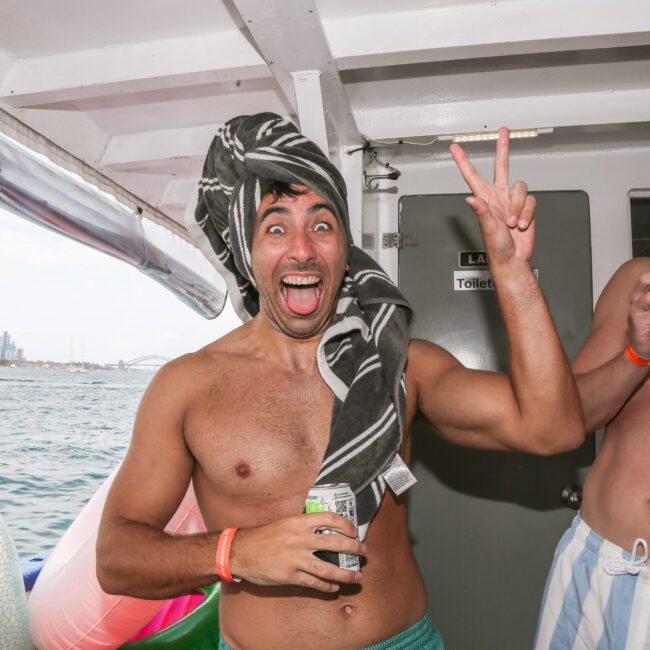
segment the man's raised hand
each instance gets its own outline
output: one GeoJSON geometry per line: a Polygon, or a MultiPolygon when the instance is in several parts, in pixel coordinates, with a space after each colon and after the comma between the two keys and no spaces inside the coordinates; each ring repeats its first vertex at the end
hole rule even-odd
{"type": "Polygon", "coordinates": [[[458,144],[451,144],[450,152],[468,186],[475,195],[468,198],[467,202],[477,214],[488,257],[492,264],[501,264],[513,261],[529,263],[533,251],[535,235],[534,210],[536,205],[535,198],[527,193],[527,185],[520,180],[508,187],[509,158],[509,130],[501,127],[497,141],[494,168],[494,181],[491,185],[480,175],[463,150],[458,144]]]}
{"type": "Polygon", "coordinates": [[[635,352],[643,358],[650,358],[650,272],[646,272],[641,275],[630,296],[630,304],[628,318],[628,324],[629,340],[635,352]]]}

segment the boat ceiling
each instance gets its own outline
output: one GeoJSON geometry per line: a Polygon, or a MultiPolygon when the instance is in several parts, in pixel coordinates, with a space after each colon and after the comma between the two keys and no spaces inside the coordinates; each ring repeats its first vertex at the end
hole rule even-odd
{"type": "MultiPolygon", "coordinates": [[[[0,5],[0,108],[178,223],[200,176],[204,155],[217,128],[233,115],[270,110],[303,121],[324,106],[329,147],[358,145],[362,134],[370,139],[427,142],[443,134],[493,130],[504,124],[514,128],[553,127],[554,133],[526,142],[519,151],[551,152],[650,145],[650,2],[646,0],[506,0],[392,0],[111,0],[4,0],[0,5]],[[313,75],[291,75],[320,70],[320,87],[313,85],[313,75]]],[[[426,147],[394,146],[389,155],[406,162],[447,156],[447,142],[426,147]]]]}

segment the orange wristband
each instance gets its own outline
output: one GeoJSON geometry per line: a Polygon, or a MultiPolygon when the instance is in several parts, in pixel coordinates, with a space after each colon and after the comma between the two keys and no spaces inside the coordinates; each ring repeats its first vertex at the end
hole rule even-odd
{"type": "Polygon", "coordinates": [[[633,349],[631,344],[628,344],[625,350],[625,356],[632,362],[637,365],[642,367],[646,367],[650,366],[650,359],[647,359],[640,356],[633,349]]]}
{"type": "Polygon", "coordinates": [[[225,528],[221,533],[218,541],[216,557],[216,568],[217,574],[221,581],[230,582],[240,582],[241,580],[233,577],[230,571],[229,564],[229,557],[232,541],[238,528],[225,528]]]}

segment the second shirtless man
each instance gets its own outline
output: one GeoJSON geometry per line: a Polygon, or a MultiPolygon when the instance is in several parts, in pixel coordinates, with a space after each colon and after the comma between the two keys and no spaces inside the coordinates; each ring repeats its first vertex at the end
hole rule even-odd
{"type": "Polygon", "coordinates": [[[386,488],[386,470],[397,457],[410,461],[410,426],[418,409],[447,440],[470,447],[549,454],[577,447],[584,439],[584,424],[574,379],[530,264],[534,241],[534,200],[521,182],[508,186],[508,131],[502,128],[497,145],[494,185],[484,181],[457,144],[451,153],[474,195],[468,201],[478,216],[510,345],[509,375],[470,370],[434,343],[409,339],[410,307],[380,268],[350,241],[344,181],[329,160],[289,122],[270,113],[232,119],[213,141],[204,170],[197,213],[198,242],[227,279],[234,304],[254,318],[209,346],[169,363],[157,373],[141,402],[129,451],[107,498],[98,541],[98,576],[105,591],[145,598],[167,598],[217,581],[216,550],[223,531],[236,528],[228,556],[229,572],[221,565],[220,647],[262,650],[287,647],[350,650],[373,647],[439,650],[444,645],[427,616],[427,593],[410,547],[404,498],[386,488]],[[334,513],[304,514],[305,497],[314,483],[351,482],[359,502],[360,529],[334,513]],[[182,499],[191,479],[209,534],[173,538],[162,531],[182,499]],[[362,555],[361,571],[344,570],[314,557],[318,549],[362,555]],[[316,534],[327,527],[343,535],[316,534]]]}
{"type": "Polygon", "coordinates": [[[650,537],[650,366],[650,258],[644,257],[628,261],[617,271],[603,291],[596,306],[591,332],[573,363],[584,411],[587,429],[592,431],[607,425],[603,441],[586,482],[580,513],[559,543],[545,591],[535,646],[536,650],[643,650],[650,648],[650,570],[647,565],[650,537]]]}

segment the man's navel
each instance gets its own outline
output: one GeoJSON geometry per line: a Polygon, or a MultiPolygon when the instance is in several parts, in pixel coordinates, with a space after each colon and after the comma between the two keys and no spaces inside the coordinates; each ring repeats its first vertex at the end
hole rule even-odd
{"type": "Polygon", "coordinates": [[[349,618],[354,612],[354,607],[350,604],[349,603],[342,606],[341,610],[345,618],[349,618]]]}

